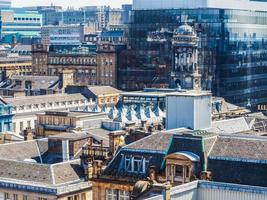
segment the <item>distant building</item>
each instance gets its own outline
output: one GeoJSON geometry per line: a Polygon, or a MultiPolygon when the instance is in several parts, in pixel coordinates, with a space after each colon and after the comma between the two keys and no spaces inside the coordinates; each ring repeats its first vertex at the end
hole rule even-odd
{"type": "Polygon", "coordinates": [[[18,134],[23,132],[26,128],[30,127],[33,129],[35,128],[37,121],[36,114],[51,110],[60,110],[73,109],[86,106],[90,106],[94,105],[93,101],[86,98],[80,94],[55,94],[51,95],[30,96],[14,98],[5,98],[5,101],[13,107],[12,112],[14,116],[12,120],[13,126],[13,131],[18,134]]]}
{"type": "MultiPolygon", "coordinates": [[[[32,140],[8,144],[1,144],[0,149],[0,158],[2,166],[0,176],[0,195],[6,198],[24,198],[31,199],[40,198],[49,200],[56,199],[64,199],[73,198],[84,200],[91,200],[91,183],[86,180],[86,176],[83,168],[80,164],[79,156],[73,157],[70,153],[69,160],[62,161],[62,155],[63,153],[62,146],[57,146],[60,151],[61,155],[58,154],[59,151],[55,151],[55,146],[51,145],[56,143],[54,139],[44,139],[42,140],[32,140]]],[[[68,152],[73,153],[71,149],[73,143],[76,147],[72,150],[81,151],[81,146],[77,145],[80,136],[77,133],[75,141],[63,136],[60,137],[61,141],[70,140],[69,146],[65,145],[66,149],[71,150],[68,152]]]]}
{"type": "Polygon", "coordinates": [[[6,97],[14,97],[29,96],[33,96],[51,94],[59,93],[61,90],[59,77],[55,76],[43,76],[21,75],[13,75],[3,81],[1,86],[0,87],[0,95],[6,97]]]}
{"type": "Polygon", "coordinates": [[[3,80],[7,78],[9,78],[14,75],[31,75],[32,73],[32,57],[28,55],[21,56],[17,54],[9,54],[4,57],[1,57],[0,60],[0,64],[1,80],[3,80]]]}
{"type": "Polygon", "coordinates": [[[56,6],[52,5],[50,6],[44,6],[28,7],[24,7],[25,9],[33,11],[37,11],[38,13],[42,14],[42,23],[44,26],[47,25],[58,25],[62,15],[59,14],[63,11],[63,10],[61,6],[56,6]]]}
{"type": "Polygon", "coordinates": [[[0,6],[1,10],[3,8],[11,8],[11,0],[1,0],[0,2],[0,6]]]}
{"type": "Polygon", "coordinates": [[[33,37],[39,35],[40,33],[41,28],[42,24],[42,15],[38,14],[38,12],[28,11],[24,9],[17,9],[13,8],[15,9],[2,9],[0,12],[1,17],[1,21],[0,34],[2,43],[11,43],[14,39],[15,37],[17,41],[20,41],[21,37],[24,36],[33,37]]]}
{"type": "Polygon", "coordinates": [[[60,133],[69,132],[73,130],[77,130],[80,129],[80,130],[88,128],[101,128],[102,119],[103,120],[109,119],[105,113],[98,112],[100,113],[96,113],[73,111],[67,112],[69,111],[55,111],[51,110],[53,111],[47,111],[43,114],[37,114],[36,135],[38,137],[46,137],[51,135],[55,135],[60,133]]]}
{"type": "Polygon", "coordinates": [[[229,102],[241,106],[250,106],[255,107],[259,104],[265,105],[267,101],[266,84],[264,80],[266,73],[263,69],[266,69],[266,45],[261,42],[266,40],[267,34],[265,34],[267,5],[266,1],[255,1],[247,0],[226,2],[213,0],[205,0],[201,1],[189,0],[186,3],[182,1],[162,0],[135,0],[133,3],[132,19],[127,32],[127,40],[129,43],[129,51],[125,52],[124,56],[125,64],[118,71],[119,76],[124,81],[119,86],[126,86],[121,89],[134,90],[139,90],[145,87],[151,87],[151,84],[158,83],[158,88],[163,83],[168,82],[170,71],[174,58],[172,54],[172,46],[169,42],[153,43],[148,40],[149,34],[160,31],[163,29],[172,33],[182,24],[186,22],[195,28],[200,41],[199,46],[199,67],[202,78],[202,87],[212,91],[215,96],[222,96],[229,102]],[[250,20],[247,20],[247,16],[251,16],[250,20]],[[251,27],[244,30],[244,26],[251,27]],[[257,20],[260,17],[262,21],[257,20]]]}
{"type": "Polygon", "coordinates": [[[112,31],[102,31],[98,33],[90,34],[88,34],[84,36],[84,40],[85,42],[89,42],[95,44],[103,42],[107,42],[119,44],[121,43],[125,43],[124,32],[120,30],[114,30],[112,31]]]}
{"type": "Polygon", "coordinates": [[[50,25],[51,26],[44,26],[41,28],[41,32],[42,44],[47,45],[77,45],[81,44],[84,40],[84,36],[87,32],[86,33],[87,26],[85,25],[58,25],[54,26],[50,25]]]}
{"type": "Polygon", "coordinates": [[[86,44],[79,46],[81,45],[53,45],[49,46],[38,44],[33,46],[32,56],[33,62],[33,75],[48,75],[57,76],[62,73],[66,69],[73,70],[74,76],[75,84],[88,85],[109,85],[115,87],[117,86],[117,75],[118,55],[121,50],[125,48],[125,45],[116,44],[108,43],[101,43],[97,45],[86,44]]]}
{"type": "Polygon", "coordinates": [[[121,91],[118,90],[110,86],[81,86],[69,85],[65,90],[66,93],[71,94],[79,93],[83,94],[86,98],[91,99],[92,99],[99,105],[116,105],[120,99],[121,91]]]}
{"type": "Polygon", "coordinates": [[[123,24],[128,24],[130,21],[132,13],[132,4],[123,4],[122,7],[122,20],[123,24]]]}

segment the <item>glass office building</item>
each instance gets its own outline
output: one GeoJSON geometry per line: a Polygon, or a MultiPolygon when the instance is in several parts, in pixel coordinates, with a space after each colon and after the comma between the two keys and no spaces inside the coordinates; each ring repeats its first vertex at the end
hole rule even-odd
{"type": "Polygon", "coordinates": [[[0,12],[0,32],[1,42],[4,43],[11,43],[14,38],[14,36],[19,43],[21,39],[23,37],[34,37],[39,35],[40,33],[41,28],[42,24],[42,15],[37,12],[33,11],[29,11],[21,8],[15,8],[13,9],[1,9],[0,12]]]}
{"type": "Polygon", "coordinates": [[[11,0],[0,0],[0,8],[11,8],[11,0]]]}
{"type": "Polygon", "coordinates": [[[119,75],[123,76],[119,83],[126,89],[134,90],[156,80],[163,80],[167,81],[172,62],[171,47],[171,43],[166,42],[156,43],[150,42],[146,39],[150,33],[164,29],[170,32],[175,30],[181,23],[186,21],[189,25],[194,26],[200,39],[199,46],[199,66],[201,70],[202,78],[202,85],[204,89],[211,89],[215,95],[221,96],[225,97],[228,101],[244,106],[250,105],[267,104],[267,3],[263,2],[244,0],[232,0],[231,3],[215,0],[189,0],[185,1],[155,0],[134,0],[132,20],[128,32],[128,39],[131,49],[129,54],[137,59],[134,64],[125,61],[124,65],[119,70],[119,75]],[[133,76],[134,71],[138,71],[139,76],[133,76]],[[156,73],[163,68],[165,69],[164,73],[156,73]]]}

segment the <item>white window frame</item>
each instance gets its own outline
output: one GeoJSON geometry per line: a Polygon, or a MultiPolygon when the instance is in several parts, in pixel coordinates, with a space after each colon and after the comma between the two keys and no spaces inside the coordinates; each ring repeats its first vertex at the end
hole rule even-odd
{"type": "Polygon", "coordinates": [[[106,189],[106,200],[117,200],[118,195],[117,190],[111,189],[106,189]]]}
{"type": "Polygon", "coordinates": [[[123,190],[119,190],[118,194],[119,198],[119,200],[129,200],[130,198],[129,197],[130,195],[128,191],[123,190]]]}

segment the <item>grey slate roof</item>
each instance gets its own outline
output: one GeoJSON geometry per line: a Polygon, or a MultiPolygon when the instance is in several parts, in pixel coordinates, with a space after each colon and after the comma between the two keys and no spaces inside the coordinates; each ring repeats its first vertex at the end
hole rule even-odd
{"type": "Polygon", "coordinates": [[[226,157],[230,158],[247,159],[252,160],[267,161],[267,139],[263,137],[235,136],[219,136],[209,156],[210,157],[226,157]]]}
{"type": "Polygon", "coordinates": [[[12,98],[4,98],[5,101],[13,106],[18,106],[29,105],[45,103],[54,102],[72,101],[77,100],[82,100],[80,99],[86,100],[86,98],[82,95],[78,93],[76,94],[59,94],[47,95],[35,96],[31,96],[12,98]]]}
{"type": "Polygon", "coordinates": [[[21,162],[19,161],[3,160],[4,159],[0,160],[0,179],[12,179],[24,181],[29,181],[33,183],[40,183],[40,182],[44,184],[52,184],[52,179],[51,170],[49,165],[45,165],[33,163],[21,162]]]}
{"type": "Polygon", "coordinates": [[[48,144],[47,139],[43,139],[41,140],[35,140],[19,142],[14,143],[4,144],[0,145],[0,159],[6,159],[13,160],[22,161],[26,159],[33,159],[40,160],[40,156],[48,150],[48,144]]]}
{"type": "Polygon", "coordinates": [[[49,139],[55,139],[70,140],[74,140],[72,141],[84,139],[91,137],[88,134],[84,133],[80,133],[64,132],[66,133],[62,133],[54,135],[49,136],[49,139]]]}
{"type": "Polygon", "coordinates": [[[14,182],[19,181],[23,181],[28,182],[31,184],[51,185],[57,185],[74,182],[75,183],[82,180],[84,176],[82,167],[80,165],[80,160],[76,160],[68,162],[61,163],[49,165],[45,164],[41,164],[26,162],[7,160],[2,159],[0,162],[0,180],[2,179],[9,180],[13,180],[14,182]]]}
{"type": "Polygon", "coordinates": [[[102,140],[103,140],[103,146],[105,147],[109,147],[109,135],[110,131],[100,128],[96,128],[98,129],[91,129],[87,130],[88,135],[92,136],[93,138],[99,142],[102,140]]]}
{"type": "Polygon", "coordinates": [[[167,133],[157,133],[155,134],[154,134],[132,143],[124,147],[123,149],[126,149],[140,151],[144,150],[149,151],[153,151],[160,152],[164,153],[167,149],[171,139],[172,139],[173,134],[167,133]]]}
{"type": "Polygon", "coordinates": [[[251,130],[245,118],[243,117],[239,117],[241,118],[236,118],[219,121],[212,122],[212,127],[206,130],[213,133],[222,134],[233,134],[242,132],[251,130]]]}

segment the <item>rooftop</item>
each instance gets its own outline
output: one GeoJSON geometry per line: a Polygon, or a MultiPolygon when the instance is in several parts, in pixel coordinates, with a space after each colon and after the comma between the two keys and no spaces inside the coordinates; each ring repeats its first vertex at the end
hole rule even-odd
{"type": "Polygon", "coordinates": [[[117,89],[110,86],[89,86],[88,89],[97,96],[102,95],[116,94],[120,94],[121,92],[121,91],[117,89]]]}
{"type": "Polygon", "coordinates": [[[0,162],[0,181],[5,180],[12,180],[14,184],[18,181],[24,181],[24,183],[39,185],[48,186],[57,186],[68,183],[76,183],[83,180],[84,175],[83,174],[83,170],[80,164],[80,160],[76,160],[60,163],[50,165],[46,164],[32,163],[30,162],[1,159],[0,162]]]}
{"type": "Polygon", "coordinates": [[[217,139],[213,147],[209,156],[210,159],[237,159],[249,162],[259,162],[263,161],[263,162],[267,163],[267,138],[263,137],[248,136],[240,135],[231,136],[225,135],[220,135],[217,139]]]}
{"type": "Polygon", "coordinates": [[[62,133],[54,135],[49,136],[49,139],[62,140],[71,140],[75,141],[76,140],[80,140],[85,139],[90,137],[91,136],[85,133],[79,133],[65,132],[67,133],[62,133]]]}
{"type": "Polygon", "coordinates": [[[53,102],[63,102],[68,101],[83,100],[81,99],[86,100],[86,98],[82,95],[78,93],[79,94],[58,94],[48,95],[34,96],[30,96],[11,98],[4,98],[4,99],[7,103],[12,105],[14,106],[18,106],[29,105],[46,103],[53,102]]]}

